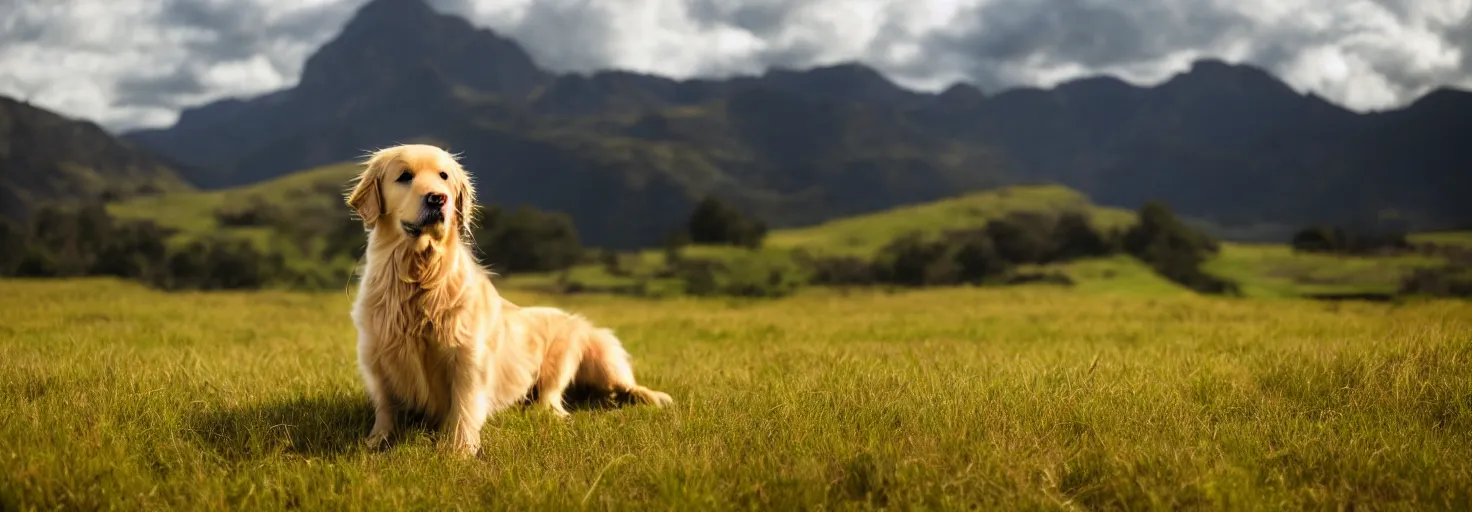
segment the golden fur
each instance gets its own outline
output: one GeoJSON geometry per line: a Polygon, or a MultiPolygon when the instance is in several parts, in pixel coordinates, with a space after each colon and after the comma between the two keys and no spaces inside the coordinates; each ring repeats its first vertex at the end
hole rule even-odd
{"type": "Polygon", "coordinates": [[[351,313],[358,332],[358,363],[377,415],[366,443],[376,448],[394,432],[397,411],[416,410],[441,423],[449,448],[460,454],[474,454],[479,450],[481,429],[489,415],[516,403],[535,391],[540,405],[565,418],[562,393],[571,385],[586,386],[606,393],[625,393],[640,402],[661,406],[671,403],[669,395],[636,384],[627,354],[611,330],[597,327],[582,317],[549,307],[520,307],[501,297],[466,242],[475,203],[471,180],[452,155],[431,145],[401,145],[372,153],[346,202],[364,223],[368,241],[359,292],[351,313]],[[429,210],[442,211],[443,221],[414,225],[429,210]],[[424,199],[431,193],[448,196],[443,207],[433,206],[424,199]]]}

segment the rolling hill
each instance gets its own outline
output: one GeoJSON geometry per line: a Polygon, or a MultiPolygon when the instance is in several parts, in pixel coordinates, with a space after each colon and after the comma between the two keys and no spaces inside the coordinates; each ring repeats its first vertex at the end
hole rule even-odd
{"type": "Polygon", "coordinates": [[[1472,93],[1439,89],[1403,109],[1362,115],[1294,90],[1261,69],[1205,59],[1160,85],[1138,86],[1105,76],[1080,79],[1049,89],[1016,89],[989,95],[962,83],[938,95],[905,90],[866,66],[849,63],[804,70],[782,69],[722,80],[682,80],[622,71],[559,75],[542,69],[514,42],[427,7],[422,0],[372,0],[306,63],[299,85],[255,98],[225,100],[186,110],[173,127],[129,133],[125,137],[198,168],[185,177],[206,189],[244,185],[356,157],[366,150],[411,139],[433,139],[464,154],[486,200],[569,212],[589,243],[620,248],[650,246],[668,232],[699,197],[713,193],[778,227],[798,226],[1010,184],[1058,183],[1079,190],[1101,204],[1130,208],[1154,198],[1230,232],[1260,231],[1282,240],[1286,229],[1310,223],[1377,224],[1390,220],[1413,230],[1458,227],[1471,222],[1472,151],[1456,134],[1472,132],[1472,93]],[[378,37],[388,27],[396,37],[378,37]]]}
{"type": "MultiPolygon", "coordinates": [[[[760,252],[723,246],[688,246],[682,251],[687,258],[728,260],[746,258],[788,259],[798,251],[813,255],[871,257],[881,246],[913,230],[929,234],[984,226],[987,221],[1022,212],[1056,213],[1084,212],[1095,226],[1106,230],[1124,230],[1135,222],[1135,212],[1095,204],[1081,193],[1060,185],[1002,187],[919,204],[912,204],[801,226],[770,231],[760,252]]],[[[318,261],[303,255],[316,253],[313,245],[323,241],[303,241],[260,224],[233,225],[222,222],[228,213],[260,203],[297,223],[331,223],[349,219],[346,207],[341,204],[342,192],[359,169],[354,163],[340,163],[301,171],[252,185],[216,190],[166,194],[135,198],[110,205],[110,213],[126,220],[148,220],[178,232],[176,243],[215,233],[248,239],[264,250],[281,253],[294,268],[323,277],[335,287],[354,263],[349,259],[318,261]]],[[[1412,269],[1441,265],[1442,258],[1426,255],[1366,257],[1298,253],[1283,243],[1227,243],[1219,255],[1207,263],[1207,270],[1242,283],[1246,295],[1258,297],[1292,297],[1312,293],[1391,293],[1412,269]]],[[[1083,292],[1159,295],[1189,292],[1153,273],[1147,266],[1125,255],[1076,261],[1034,269],[1068,275],[1083,292]]],[[[628,276],[610,276],[601,264],[586,264],[572,268],[568,278],[592,289],[617,289],[648,280],[661,287],[659,275],[665,257],[659,249],[626,252],[621,259],[628,276]]],[[[1417,243],[1472,247],[1467,231],[1415,234],[1410,238],[1417,243]]],[[[505,278],[509,286],[543,288],[559,279],[549,274],[515,274],[505,278]]]]}
{"type": "Polygon", "coordinates": [[[10,98],[0,97],[0,219],[21,219],[38,206],[47,202],[100,201],[169,192],[187,191],[191,188],[165,159],[114,138],[94,123],[69,118],[10,98]]]}

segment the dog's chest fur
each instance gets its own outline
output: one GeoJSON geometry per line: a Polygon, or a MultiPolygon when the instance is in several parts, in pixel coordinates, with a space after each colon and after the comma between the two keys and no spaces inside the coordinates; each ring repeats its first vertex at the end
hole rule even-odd
{"type": "Polygon", "coordinates": [[[473,298],[452,280],[433,286],[423,286],[420,282],[424,276],[416,273],[388,273],[365,277],[360,303],[355,312],[361,331],[373,333],[370,338],[362,340],[361,355],[375,373],[382,376],[384,390],[410,408],[440,417],[448,410],[452,379],[457,372],[475,371],[478,367],[473,353],[474,333],[460,325],[458,313],[465,307],[464,301],[473,298]],[[399,276],[413,277],[405,281],[399,276]]]}
{"type": "Polygon", "coordinates": [[[418,306],[418,301],[411,299],[395,304],[390,302],[384,307],[366,307],[364,321],[373,325],[371,332],[377,333],[372,340],[368,340],[368,359],[389,389],[384,390],[410,407],[437,416],[447,411],[452,376],[457,369],[456,365],[462,340],[458,340],[454,328],[429,317],[418,306]]]}

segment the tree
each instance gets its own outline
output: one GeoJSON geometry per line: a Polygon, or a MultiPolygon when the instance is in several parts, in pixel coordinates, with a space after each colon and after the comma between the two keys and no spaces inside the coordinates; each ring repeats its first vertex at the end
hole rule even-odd
{"type": "Polygon", "coordinates": [[[990,236],[997,252],[1004,258],[1014,263],[1046,263],[1052,260],[1057,251],[1052,222],[1041,214],[1026,212],[1015,212],[1005,217],[989,221],[986,226],[986,233],[990,236]]]}
{"type": "Polygon", "coordinates": [[[973,284],[980,284],[996,276],[1004,275],[1011,271],[1012,264],[1003,257],[997,250],[994,242],[985,230],[971,230],[951,233],[948,238],[954,246],[952,259],[956,262],[958,273],[957,278],[962,282],[973,284]]]}
{"type": "Polygon", "coordinates": [[[554,271],[571,267],[581,259],[583,250],[576,229],[570,216],[559,212],[544,212],[528,206],[522,206],[506,215],[497,207],[488,207],[474,234],[475,243],[493,269],[502,273],[554,271]]]}
{"type": "Polygon", "coordinates": [[[167,252],[166,241],[171,233],[151,221],[125,223],[115,226],[100,251],[96,263],[89,273],[139,279],[149,280],[157,273],[166,271],[167,252]]]}
{"type": "Polygon", "coordinates": [[[1342,229],[1326,226],[1314,226],[1298,231],[1292,238],[1292,246],[1296,251],[1307,252],[1334,252],[1343,247],[1345,237],[1342,229]]]}
{"type": "Polygon", "coordinates": [[[22,226],[7,219],[0,218],[0,275],[14,275],[21,262],[25,259],[27,246],[27,236],[22,226]]]}
{"type": "Polygon", "coordinates": [[[1063,261],[1089,257],[1105,256],[1116,252],[1115,244],[1105,235],[1093,227],[1086,215],[1076,212],[1066,212],[1058,217],[1053,228],[1054,245],[1056,252],[1054,259],[1063,261]]]}
{"type": "Polygon", "coordinates": [[[1202,293],[1219,294],[1238,294],[1239,290],[1236,283],[1206,273],[1200,267],[1208,258],[1219,250],[1219,244],[1207,235],[1186,225],[1177,219],[1172,211],[1163,203],[1150,202],[1140,207],[1138,223],[1125,234],[1124,243],[1126,250],[1132,255],[1151,266],[1157,273],[1172,281],[1202,293]]]}
{"type": "Polygon", "coordinates": [[[740,212],[711,194],[699,202],[691,215],[687,225],[690,241],[699,244],[730,245],[752,248],[759,248],[767,232],[767,226],[759,220],[747,218],[740,212]]]}

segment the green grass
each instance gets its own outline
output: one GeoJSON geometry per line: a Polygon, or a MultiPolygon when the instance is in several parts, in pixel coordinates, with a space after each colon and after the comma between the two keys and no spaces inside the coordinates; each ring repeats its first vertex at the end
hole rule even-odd
{"type": "Polygon", "coordinates": [[[1133,222],[1134,213],[1124,210],[1095,206],[1085,196],[1069,188],[1058,186],[1018,186],[980,192],[949,199],[915,205],[899,207],[879,212],[840,219],[810,227],[775,231],[766,239],[766,245],[777,248],[804,248],[815,253],[868,256],[892,240],[910,231],[935,234],[948,230],[981,227],[988,221],[1018,211],[1036,211],[1047,212],[1076,211],[1087,212],[1097,226],[1108,228],[1126,227],[1133,222]]]}
{"type": "Polygon", "coordinates": [[[168,194],[140,198],[109,205],[109,213],[120,218],[135,220],[151,220],[162,226],[179,230],[187,237],[211,232],[238,231],[243,228],[222,228],[214,215],[219,209],[256,200],[290,209],[314,209],[340,208],[346,216],[347,210],[341,199],[348,189],[349,183],[360,170],[355,163],[342,163],[302,171],[279,178],[243,187],[211,191],[168,194]],[[325,190],[341,191],[335,194],[324,194],[325,190]]]}
{"type": "Polygon", "coordinates": [[[1305,294],[1332,293],[1394,293],[1398,288],[1403,278],[1416,268],[1438,266],[1442,259],[1420,256],[1400,256],[1364,257],[1294,252],[1290,246],[1277,244],[1243,244],[1225,243],[1218,257],[1205,264],[1205,270],[1243,283],[1245,295],[1264,297],[1299,296],[1305,294]]]}
{"type": "Polygon", "coordinates": [[[1466,248],[1472,248],[1472,231],[1444,231],[1442,232],[1431,232],[1414,234],[1408,237],[1413,243],[1433,243],[1439,245],[1455,246],[1466,248]]]}
{"type": "Polygon", "coordinates": [[[673,408],[580,409],[565,423],[536,410],[509,409],[488,422],[481,457],[461,461],[439,454],[433,432],[412,428],[401,443],[380,453],[359,446],[373,420],[356,369],[346,293],[156,293],[114,280],[0,281],[0,483],[0,509],[266,510],[579,509],[621,510],[850,509],[1038,510],[1107,509],[1293,510],[1298,509],[1467,510],[1472,499],[1472,303],[1327,304],[1285,299],[1233,300],[1174,295],[1099,296],[1046,287],[940,289],[892,294],[811,290],[789,299],[756,302],[680,299],[654,301],[602,295],[554,297],[511,290],[512,300],[565,306],[617,329],[634,355],[640,381],[675,396],[673,408]]]}

